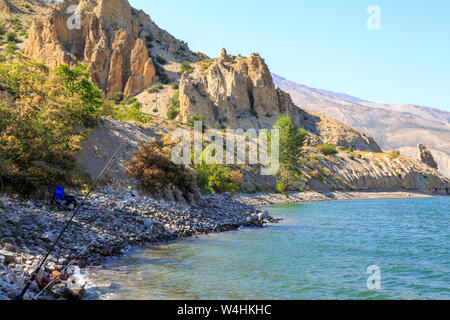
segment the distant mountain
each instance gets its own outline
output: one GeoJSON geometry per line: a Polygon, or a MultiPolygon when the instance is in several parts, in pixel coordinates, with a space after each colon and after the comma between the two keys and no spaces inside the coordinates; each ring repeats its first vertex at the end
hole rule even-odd
{"type": "Polygon", "coordinates": [[[294,102],[301,108],[324,114],[336,119],[373,137],[384,150],[398,149],[404,154],[414,158],[417,158],[417,144],[425,144],[430,150],[438,163],[440,171],[450,178],[450,112],[440,110],[422,106],[402,104],[385,104],[370,102],[345,94],[311,88],[285,79],[272,73],[275,85],[290,94],[294,102]]]}

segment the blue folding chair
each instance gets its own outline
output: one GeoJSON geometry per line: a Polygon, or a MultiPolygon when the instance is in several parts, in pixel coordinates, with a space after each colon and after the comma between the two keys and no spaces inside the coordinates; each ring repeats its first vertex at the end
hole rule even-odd
{"type": "Polygon", "coordinates": [[[55,185],[54,196],[53,194],[52,204],[56,203],[59,209],[65,206],[69,206],[71,204],[76,205],[76,200],[73,196],[67,195],[65,193],[65,188],[66,187],[62,186],[55,185]]]}
{"type": "Polygon", "coordinates": [[[55,189],[54,198],[57,199],[61,200],[65,200],[64,196],[64,192],[65,188],[66,187],[62,186],[55,185],[55,189]]]}

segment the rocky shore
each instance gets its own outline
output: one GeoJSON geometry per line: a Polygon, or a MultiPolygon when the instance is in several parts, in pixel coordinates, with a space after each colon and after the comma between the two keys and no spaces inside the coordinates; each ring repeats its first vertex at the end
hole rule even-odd
{"type": "Polygon", "coordinates": [[[257,193],[253,194],[237,194],[235,198],[237,201],[250,206],[265,206],[277,204],[292,204],[308,202],[330,201],[345,200],[381,199],[419,198],[435,197],[440,196],[450,196],[447,194],[434,194],[416,191],[368,191],[342,192],[338,191],[334,192],[321,192],[311,191],[309,192],[289,192],[287,196],[280,194],[257,193]]]}
{"type": "MultiPolygon", "coordinates": [[[[102,190],[89,198],[49,258],[45,266],[47,271],[60,270],[86,246],[92,243],[87,252],[79,260],[76,265],[82,268],[87,266],[100,265],[103,257],[118,255],[123,253],[133,245],[170,241],[179,238],[214,232],[220,232],[236,229],[242,226],[259,227],[273,220],[267,212],[263,212],[250,205],[234,200],[229,194],[205,196],[194,206],[183,203],[175,203],[155,200],[147,197],[141,197],[135,192],[120,192],[108,190],[102,190]]],[[[20,292],[29,276],[33,271],[72,214],[74,210],[60,211],[50,207],[49,202],[29,200],[25,201],[2,197],[0,203],[0,300],[12,299],[20,292]]],[[[68,282],[57,284],[45,299],[67,298],[64,293],[71,282],[69,277],[68,282]]],[[[39,290],[35,282],[24,299],[32,299],[39,290]]],[[[82,290],[74,291],[82,295],[82,290]]]]}
{"type": "MultiPolygon", "coordinates": [[[[157,200],[147,197],[142,197],[133,191],[121,191],[105,189],[92,195],[82,208],[48,260],[45,267],[49,274],[54,270],[62,270],[86,245],[91,244],[88,250],[75,264],[81,268],[89,266],[101,265],[103,258],[125,253],[131,246],[149,243],[160,243],[201,234],[233,230],[242,226],[253,227],[263,227],[266,223],[276,221],[267,213],[255,207],[268,205],[323,201],[392,198],[432,197],[440,195],[405,191],[381,192],[291,192],[288,197],[281,194],[238,194],[233,197],[229,194],[205,196],[195,205],[157,200]]],[[[13,299],[24,286],[26,281],[72,214],[74,210],[59,210],[51,207],[48,201],[23,200],[0,197],[0,300],[13,299]]],[[[67,281],[59,283],[41,299],[61,299],[74,298],[73,292],[77,293],[79,298],[83,293],[83,288],[75,288],[70,277],[67,281]],[[67,288],[72,293],[67,295],[67,288]]],[[[38,291],[37,284],[34,282],[24,299],[33,299],[38,291]]]]}

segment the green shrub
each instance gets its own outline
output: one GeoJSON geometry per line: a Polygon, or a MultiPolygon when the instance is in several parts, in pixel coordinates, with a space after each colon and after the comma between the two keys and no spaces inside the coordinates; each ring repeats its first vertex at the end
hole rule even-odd
{"type": "Polygon", "coordinates": [[[213,60],[211,59],[206,59],[202,61],[200,67],[201,67],[201,71],[203,72],[207,70],[213,63],[213,60]]]}
{"type": "Polygon", "coordinates": [[[179,88],[179,84],[176,82],[172,82],[171,85],[172,89],[178,90],[179,88]]]}
{"type": "Polygon", "coordinates": [[[182,62],[180,66],[180,69],[179,74],[181,75],[185,73],[187,73],[189,74],[193,72],[194,71],[191,65],[187,62],[182,62]]]}
{"type": "Polygon", "coordinates": [[[176,91],[171,99],[170,97],[169,103],[170,101],[170,106],[172,106],[176,108],[179,108],[180,107],[179,92],[178,90],[177,93],[176,91]]]}
{"type": "Polygon", "coordinates": [[[278,193],[284,193],[286,191],[285,186],[283,182],[284,181],[279,180],[277,183],[277,187],[276,189],[278,193]]]}
{"type": "Polygon", "coordinates": [[[169,108],[167,112],[167,117],[169,120],[173,120],[176,119],[176,118],[179,114],[180,113],[179,109],[176,108],[172,106],[170,107],[169,108]]]}
{"type": "Polygon", "coordinates": [[[393,151],[387,155],[391,158],[397,158],[401,155],[400,151],[396,150],[393,151]]]}
{"type": "Polygon", "coordinates": [[[9,42],[16,42],[18,41],[16,33],[12,31],[11,31],[6,34],[6,40],[9,42]]]}
{"type": "Polygon", "coordinates": [[[66,65],[61,65],[52,72],[45,66],[22,56],[18,54],[15,59],[0,63],[0,70],[1,88],[3,95],[0,103],[0,178],[2,186],[20,194],[28,194],[52,189],[56,183],[64,184],[68,187],[74,187],[81,188],[86,180],[86,176],[80,176],[75,169],[75,162],[77,153],[81,148],[81,143],[86,139],[88,132],[84,126],[92,124],[100,115],[103,102],[100,90],[89,81],[89,76],[85,67],[80,65],[75,68],[71,69],[66,65]]]}
{"type": "Polygon", "coordinates": [[[349,151],[350,153],[354,151],[353,146],[351,146],[347,149],[348,153],[349,151]]]}
{"type": "Polygon", "coordinates": [[[164,85],[162,84],[159,84],[155,85],[147,90],[148,93],[157,93],[164,88],[164,85]]]}
{"type": "Polygon", "coordinates": [[[145,114],[141,112],[142,106],[139,102],[135,102],[129,105],[121,105],[117,106],[112,115],[114,117],[113,118],[124,121],[134,121],[140,123],[149,123],[151,120],[151,116],[145,114]]]}
{"type": "Polygon", "coordinates": [[[180,111],[179,112],[180,104],[179,96],[179,92],[178,90],[170,100],[169,99],[170,104],[169,108],[167,112],[167,116],[169,120],[173,120],[179,115],[180,111]]]}
{"type": "Polygon", "coordinates": [[[6,32],[6,28],[4,24],[0,24],[0,36],[3,36],[6,32]]]}
{"type": "Polygon", "coordinates": [[[123,92],[116,92],[112,94],[110,94],[110,100],[111,98],[114,102],[119,103],[123,101],[124,96],[123,92]]]}
{"type": "Polygon", "coordinates": [[[197,184],[203,194],[220,193],[228,192],[233,193],[239,192],[242,181],[242,174],[238,171],[233,171],[228,167],[221,165],[215,164],[209,165],[202,163],[204,164],[195,165],[194,168],[196,172],[197,176],[197,184]]]}
{"type": "Polygon", "coordinates": [[[18,49],[17,45],[14,43],[8,43],[4,50],[6,52],[4,53],[10,54],[14,54],[18,49]]]}
{"type": "Polygon", "coordinates": [[[131,97],[127,99],[126,104],[129,105],[133,104],[133,103],[137,102],[137,98],[135,97],[131,97]]]}
{"type": "Polygon", "coordinates": [[[28,4],[24,4],[24,6],[23,4],[24,8],[28,9],[29,12],[34,12],[34,9],[28,4]]]}
{"type": "Polygon", "coordinates": [[[318,145],[316,148],[318,151],[325,155],[330,155],[337,154],[338,152],[335,145],[327,144],[320,144],[322,145],[318,145]]]}
{"type": "Polygon", "coordinates": [[[205,124],[204,117],[202,116],[194,116],[188,120],[188,126],[194,128],[195,122],[202,122],[202,132],[204,132],[208,129],[207,128],[205,124]]]}

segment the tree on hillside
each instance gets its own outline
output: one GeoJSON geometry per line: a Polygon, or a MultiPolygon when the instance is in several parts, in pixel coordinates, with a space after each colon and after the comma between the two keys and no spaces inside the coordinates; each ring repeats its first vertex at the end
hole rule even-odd
{"type": "Polygon", "coordinates": [[[274,128],[279,129],[280,160],[279,158],[280,167],[277,175],[278,179],[278,190],[281,192],[286,193],[295,181],[299,179],[301,174],[300,163],[299,163],[301,152],[306,136],[306,131],[296,125],[288,115],[279,117],[274,125],[274,128]]]}
{"type": "Polygon", "coordinates": [[[75,170],[75,157],[87,135],[87,131],[83,129],[83,125],[94,125],[99,117],[103,100],[100,90],[88,80],[88,73],[80,66],[72,70],[67,65],[62,65],[52,72],[45,66],[18,54],[14,60],[0,62],[0,187],[8,187],[16,192],[25,194],[40,190],[46,187],[51,188],[56,183],[63,183],[69,186],[79,187],[83,184],[82,177],[75,170]]]}
{"type": "Polygon", "coordinates": [[[92,83],[89,79],[90,75],[86,66],[79,64],[74,68],[70,68],[67,64],[62,64],[57,67],[53,71],[57,78],[62,84],[58,93],[59,94],[68,98],[67,103],[73,111],[73,115],[86,127],[94,127],[100,116],[100,109],[103,103],[102,94],[99,88],[92,83]]]}

